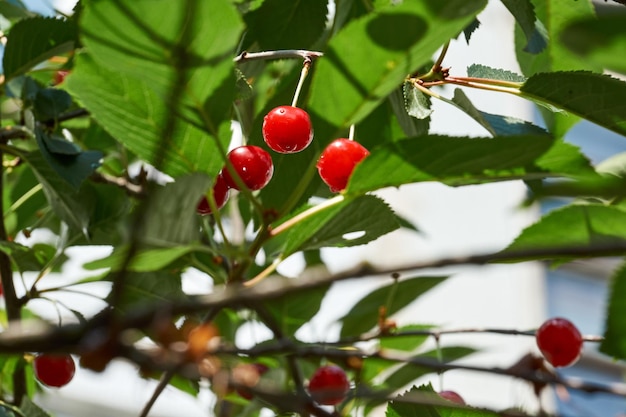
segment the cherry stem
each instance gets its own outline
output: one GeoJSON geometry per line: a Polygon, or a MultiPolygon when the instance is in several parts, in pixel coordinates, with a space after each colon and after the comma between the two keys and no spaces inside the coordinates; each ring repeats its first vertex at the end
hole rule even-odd
{"type": "Polygon", "coordinates": [[[286,50],[266,51],[251,53],[244,51],[236,57],[234,58],[234,62],[237,63],[254,60],[267,60],[280,59],[299,58],[312,60],[323,56],[323,52],[304,50],[291,49],[293,50],[286,50]]]}
{"type": "Polygon", "coordinates": [[[310,57],[305,57],[304,60],[300,76],[294,95],[291,105],[292,107],[296,107],[297,103],[302,87],[307,76],[311,65],[312,61],[310,57]]]}
{"type": "Polygon", "coordinates": [[[442,68],[442,64],[448,50],[451,41],[447,41],[443,46],[441,51],[436,61],[433,65],[430,72],[432,73],[436,73],[440,72],[442,68]]]}
{"type": "Polygon", "coordinates": [[[354,140],[355,132],[355,124],[352,124],[349,129],[349,133],[348,138],[350,140],[354,140]]]}
{"type": "Polygon", "coordinates": [[[335,205],[340,203],[345,200],[345,196],[341,194],[327,200],[322,203],[312,207],[302,212],[287,220],[275,228],[271,229],[269,235],[270,237],[274,237],[294,226],[300,222],[310,217],[315,214],[335,205]]]}

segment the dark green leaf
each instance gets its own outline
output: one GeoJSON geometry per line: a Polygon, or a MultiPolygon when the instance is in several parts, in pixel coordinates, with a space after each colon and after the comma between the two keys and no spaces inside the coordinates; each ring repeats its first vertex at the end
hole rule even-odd
{"type": "Polygon", "coordinates": [[[561,72],[537,74],[528,79],[521,89],[524,94],[582,117],[620,134],[626,135],[626,103],[623,99],[626,95],[626,82],[617,79],[610,76],[581,71],[561,72]]]}
{"type": "Polygon", "coordinates": [[[318,312],[324,297],[330,285],[308,290],[302,292],[294,293],[274,299],[264,304],[280,327],[281,331],[288,336],[293,336],[299,328],[310,321],[318,312]]]}
{"type": "Polygon", "coordinates": [[[70,228],[88,236],[88,230],[90,213],[93,207],[94,202],[89,194],[87,189],[76,190],[71,186],[52,169],[40,152],[31,152],[22,156],[29,163],[43,188],[43,191],[50,205],[60,219],[67,223],[70,228]]]}
{"type": "MultiPolygon", "coordinates": [[[[208,172],[214,175],[223,166],[223,160],[218,151],[215,142],[217,138],[178,118],[172,137],[162,138],[165,121],[171,116],[171,109],[144,81],[136,79],[98,65],[88,55],[84,54],[77,58],[73,73],[65,81],[67,90],[78,96],[96,119],[113,137],[146,162],[150,163],[154,162],[161,147],[165,146],[164,160],[160,170],[174,177],[194,171],[208,172]]],[[[230,123],[223,123],[217,136],[225,148],[231,138],[230,123]]]]}
{"type": "Polygon", "coordinates": [[[548,36],[545,28],[541,22],[536,18],[533,3],[529,0],[501,0],[504,5],[512,14],[522,30],[526,38],[526,44],[522,50],[532,54],[536,54],[542,51],[547,45],[548,36]]]}
{"type": "Polygon", "coordinates": [[[7,20],[15,20],[22,19],[35,16],[35,14],[27,9],[21,0],[0,0],[0,15],[4,16],[7,20]]]}
{"type": "Polygon", "coordinates": [[[398,186],[408,183],[426,181],[440,181],[454,185],[522,178],[534,178],[560,174],[543,157],[554,145],[553,139],[545,135],[503,136],[492,138],[468,138],[448,137],[429,135],[404,140],[373,149],[370,155],[357,165],[348,185],[348,193],[362,193],[389,186],[398,186]]]}
{"type": "Polygon", "coordinates": [[[245,15],[244,19],[248,27],[245,40],[248,44],[256,41],[263,50],[291,49],[309,49],[315,41],[319,39],[325,27],[328,1],[322,0],[265,0],[259,8],[245,15]]]}
{"type": "Polygon", "coordinates": [[[447,277],[416,277],[398,281],[395,281],[388,285],[378,288],[356,303],[346,315],[341,320],[343,323],[341,332],[341,336],[359,335],[370,330],[377,325],[378,321],[380,307],[385,307],[387,315],[391,316],[411,303],[428,291],[445,280],[447,277]]]}
{"type": "Polygon", "coordinates": [[[479,64],[471,64],[467,69],[467,73],[469,77],[485,78],[490,79],[522,83],[527,79],[522,76],[511,71],[506,70],[502,69],[494,68],[479,64]]]}
{"type": "Polygon", "coordinates": [[[442,44],[462,31],[485,5],[487,1],[477,0],[458,0],[442,2],[437,0],[428,0],[419,2],[406,2],[385,8],[376,13],[350,23],[331,41],[323,59],[317,64],[312,84],[309,110],[317,117],[317,128],[324,142],[329,142],[336,128],[345,128],[361,120],[370,112],[411,73],[427,62],[442,44]]]}
{"type": "Polygon", "coordinates": [[[594,18],[589,18],[571,23],[561,32],[560,40],[564,45],[583,59],[592,61],[608,69],[626,74],[626,62],[623,55],[626,48],[626,16],[622,13],[617,13],[594,18]]]}
{"type": "Polygon", "coordinates": [[[626,321],[622,318],[626,317],[626,303],[624,303],[624,294],[626,294],[626,265],[622,265],[613,275],[611,280],[609,300],[606,312],[606,320],[604,332],[604,339],[600,346],[600,351],[618,359],[626,359],[626,321]]]}
{"type": "Polygon", "coordinates": [[[77,31],[75,26],[71,21],[51,18],[34,17],[19,21],[10,30],[3,56],[3,63],[4,73],[7,80],[19,75],[23,74],[41,62],[53,56],[65,53],[73,49],[77,38],[77,31]]]}
{"type": "Polygon", "coordinates": [[[463,31],[466,42],[469,44],[472,35],[480,26],[480,22],[476,17],[463,31]]]}
{"type": "Polygon", "coordinates": [[[100,165],[103,154],[99,151],[82,151],[74,144],[63,139],[52,137],[40,129],[36,129],[36,137],[42,156],[54,171],[71,186],[78,190],[84,180],[88,178],[100,165]]]}
{"type": "Polygon", "coordinates": [[[53,88],[45,88],[37,91],[33,105],[33,110],[35,117],[39,120],[55,120],[60,114],[69,109],[72,103],[71,97],[66,91],[53,88]]]}
{"type": "Polygon", "coordinates": [[[397,229],[399,225],[393,213],[387,204],[379,198],[372,195],[366,195],[352,199],[348,199],[327,209],[323,210],[300,222],[288,232],[288,236],[283,250],[285,255],[299,251],[331,246],[343,247],[364,244],[374,240],[383,235],[397,229]]]}
{"type": "Polygon", "coordinates": [[[178,179],[174,182],[153,190],[153,196],[151,200],[151,206],[146,214],[142,238],[146,243],[159,247],[168,247],[174,244],[185,244],[199,240],[199,223],[196,208],[198,201],[211,186],[210,178],[203,174],[192,174],[178,179]]]}
{"type": "Polygon", "coordinates": [[[543,217],[536,223],[523,230],[513,243],[503,251],[503,254],[524,251],[530,251],[529,255],[523,259],[569,259],[573,256],[566,254],[568,249],[575,248],[580,248],[579,258],[585,256],[584,248],[608,248],[615,247],[616,254],[622,253],[626,243],[626,212],[614,207],[592,204],[586,205],[573,205],[552,211],[543,217]],[[533,255],[532,251],[554,248],[553,255],[533,255]],[[559,254],[559,250],[564,251],[563,255],[559,254]]]}
{"type": "Polygon", "coordinates": [[[129,272],[124,274],[124,290],[120,302],[116,305],[122,311],[126,311],[158,304],[166,304],[172,302],[183,300],[186,296],[182,290],[181,279],[179,275],[174,274],[163,271],[156,271],[143,273],[129,272]]]}

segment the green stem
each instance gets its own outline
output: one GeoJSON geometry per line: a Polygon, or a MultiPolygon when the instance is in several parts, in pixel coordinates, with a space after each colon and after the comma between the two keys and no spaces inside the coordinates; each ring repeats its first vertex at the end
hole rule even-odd
{"type": "Polygon", "coordinates": [[[432,67],[430,71],[432,73],[438,73],[440,72],[442,68],[442,64],[448,50],[451,41],[447,41],[443,46],[443,47],[436,61],[432,67]]]}
{"type": "Polygon", "coordinates": [[[266,268],[261,272],[251,279],[247,281],[242,285],[249,287],[256,285],[268,276],[275,271],[278,266],[284,259],[280,256],[279,256],[266,268]]]}
{"type": "Polygon", "coordinates": [[[33,196],[43,189],[41,182],[32,188],[15,201],[3,215],[4,219],[5,218],[15,211],[23,204],[27,201],[33,196]]]}
{"type": "Polygon", "coordinates": [[[522,87],[524,83],[494,79],[483,78],[473,77],[455,77],[457,76],[451,77],[450,76],[445,79],[448,80],[452,80],[464,82],[468,82],[482,84],[498,86],[511,88],[518,89],[522,87]]]}
{"type": "Polygon", "coordinates": [[[272,229],[269,233],[270,237],[276,236],[315,214],[340,203],[344,201],[346,197],[342,194],[340,194],[330,199],[329,199],[322,203],[312,207],[302,212],[287,220],[278,226],[272,229]]]}
{"type": "Polygon", "coordinates": [[[312,62],[310,57],[306,57],[303,64],[300,76],[294,95],[291,105],[292,107],[296,107],[297,103],[302,87],[307,76],[312,62]]]}

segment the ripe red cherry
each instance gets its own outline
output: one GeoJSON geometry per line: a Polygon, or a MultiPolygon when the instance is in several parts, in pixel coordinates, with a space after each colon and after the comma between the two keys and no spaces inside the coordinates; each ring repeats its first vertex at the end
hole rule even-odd
{"type": "MultiPolygon", "coordinates": [[[[252,145],[238,147],[230,151],[227,156],[236,171],[246,186],[251,190],[258,190],[266,186],[269,182],[273,173],[273,163],[270,154],[261,148],[252,145]]],[[[237,185],[226,168],[223,168],[222,174],[227,185],[231,188],[240,189],[237,185]]]]}
{"type": "MultiPolygon", "coordinates": [[[[216,178],[215,182],[213,185],[213,195],[218,209],[222,208],[225,204],[228,199],[229,188],[224,179],[223,175],[220,173],[216,178]]],[[[207,197],[203,196],[199,202],[196,209],[198,214],[204,215],[208,215],[212,213],[207,197]]]]}
{"type": "Polygon", "coordinates": [[[262,130],[263,136],[266,143],[271,149],[279,153],[295,153],[304,150],[311,142],[313,138],[313,132],[310,119],[308,113],[300,108],[291,106],[279,106],[270,111],[264,118],[262,130]]]}
{"type": "Polygon", "coordinates": [[[459,394],[454,391],[449,390],[445,390],[438,393],[440,397],[453,402],[461,405],[465,405],[466,404],[464,400],[459,394]]]}
{"type": "Polygon", "coordinates": [[[555,367],[563,367],[571,365],[576,362],[582,352],[583,344],[583,339],[581,334],[574,324],[567,319],[556,317],[558,318],[552,318],[543,323],[536,333],[536,342],[545,359],[555,367]]]}
{"type": "Polygon", "coordinates": [[[75,373],[75,363],[71,356],[66,354],[39,354],[34,360],[33,365],[36,378],[42,383],[51,387],[61,387],[69,383],[72,379],[75,373]]]}
{"type": "Polygon", "coordinates": [[[317,369],[309,381],[308,390],[312,398],[318,403],[324,405],[335,405],[341,403],[345,398],[350,388],[350,384],[344,371],[340,367],[333,365],[327,365],[317,369]]]}
{"type": "Polygon", "coordinates": [[[356,141],[342,138],[333,141],[323,151],[317,163],[318,172],[323,181],[329,186],[332,192],[338,192],[344,190],[353,171],[356,165],[368,155],[369,151],[356,141]]]}

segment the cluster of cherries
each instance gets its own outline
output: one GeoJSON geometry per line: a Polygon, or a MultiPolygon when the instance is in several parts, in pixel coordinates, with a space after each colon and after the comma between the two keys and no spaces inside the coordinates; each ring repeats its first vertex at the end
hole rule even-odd
{"type": "MultiPolygon", "coordinates": [[[[242,184],[252,191],[259,190],[266,186],[272,177],[274,169],[272,159],[269,153],[260,147],[252,145],[245,145],[232,149],[226,157],[241,180],[241,184],[235,180],[228,169],[224,167],[216,178],[213,185],[213,196],[218,209],[226,204],[230,188],[239,190],[242,184]]],[[[278,153],[287,154],[300,152],[309,146],[313,139],[313,131],[311,121],[307,112],[300,108],[293,106],[279,106],[270,111],[264,118],[262,130],[264,141],[270,149],[278,153]]],[[[357,142],[344,138],[333,140],[323,151],[317,163],[317,167],[320,177],[329,187],[332,192],[340,192],[346,188],[349,178],[357,164],[368,155],[369,151],[357,142]]],[[[212,210],[205,195],[197,205],[197,213],[204,215],[211,214],[212,210]]]]}

